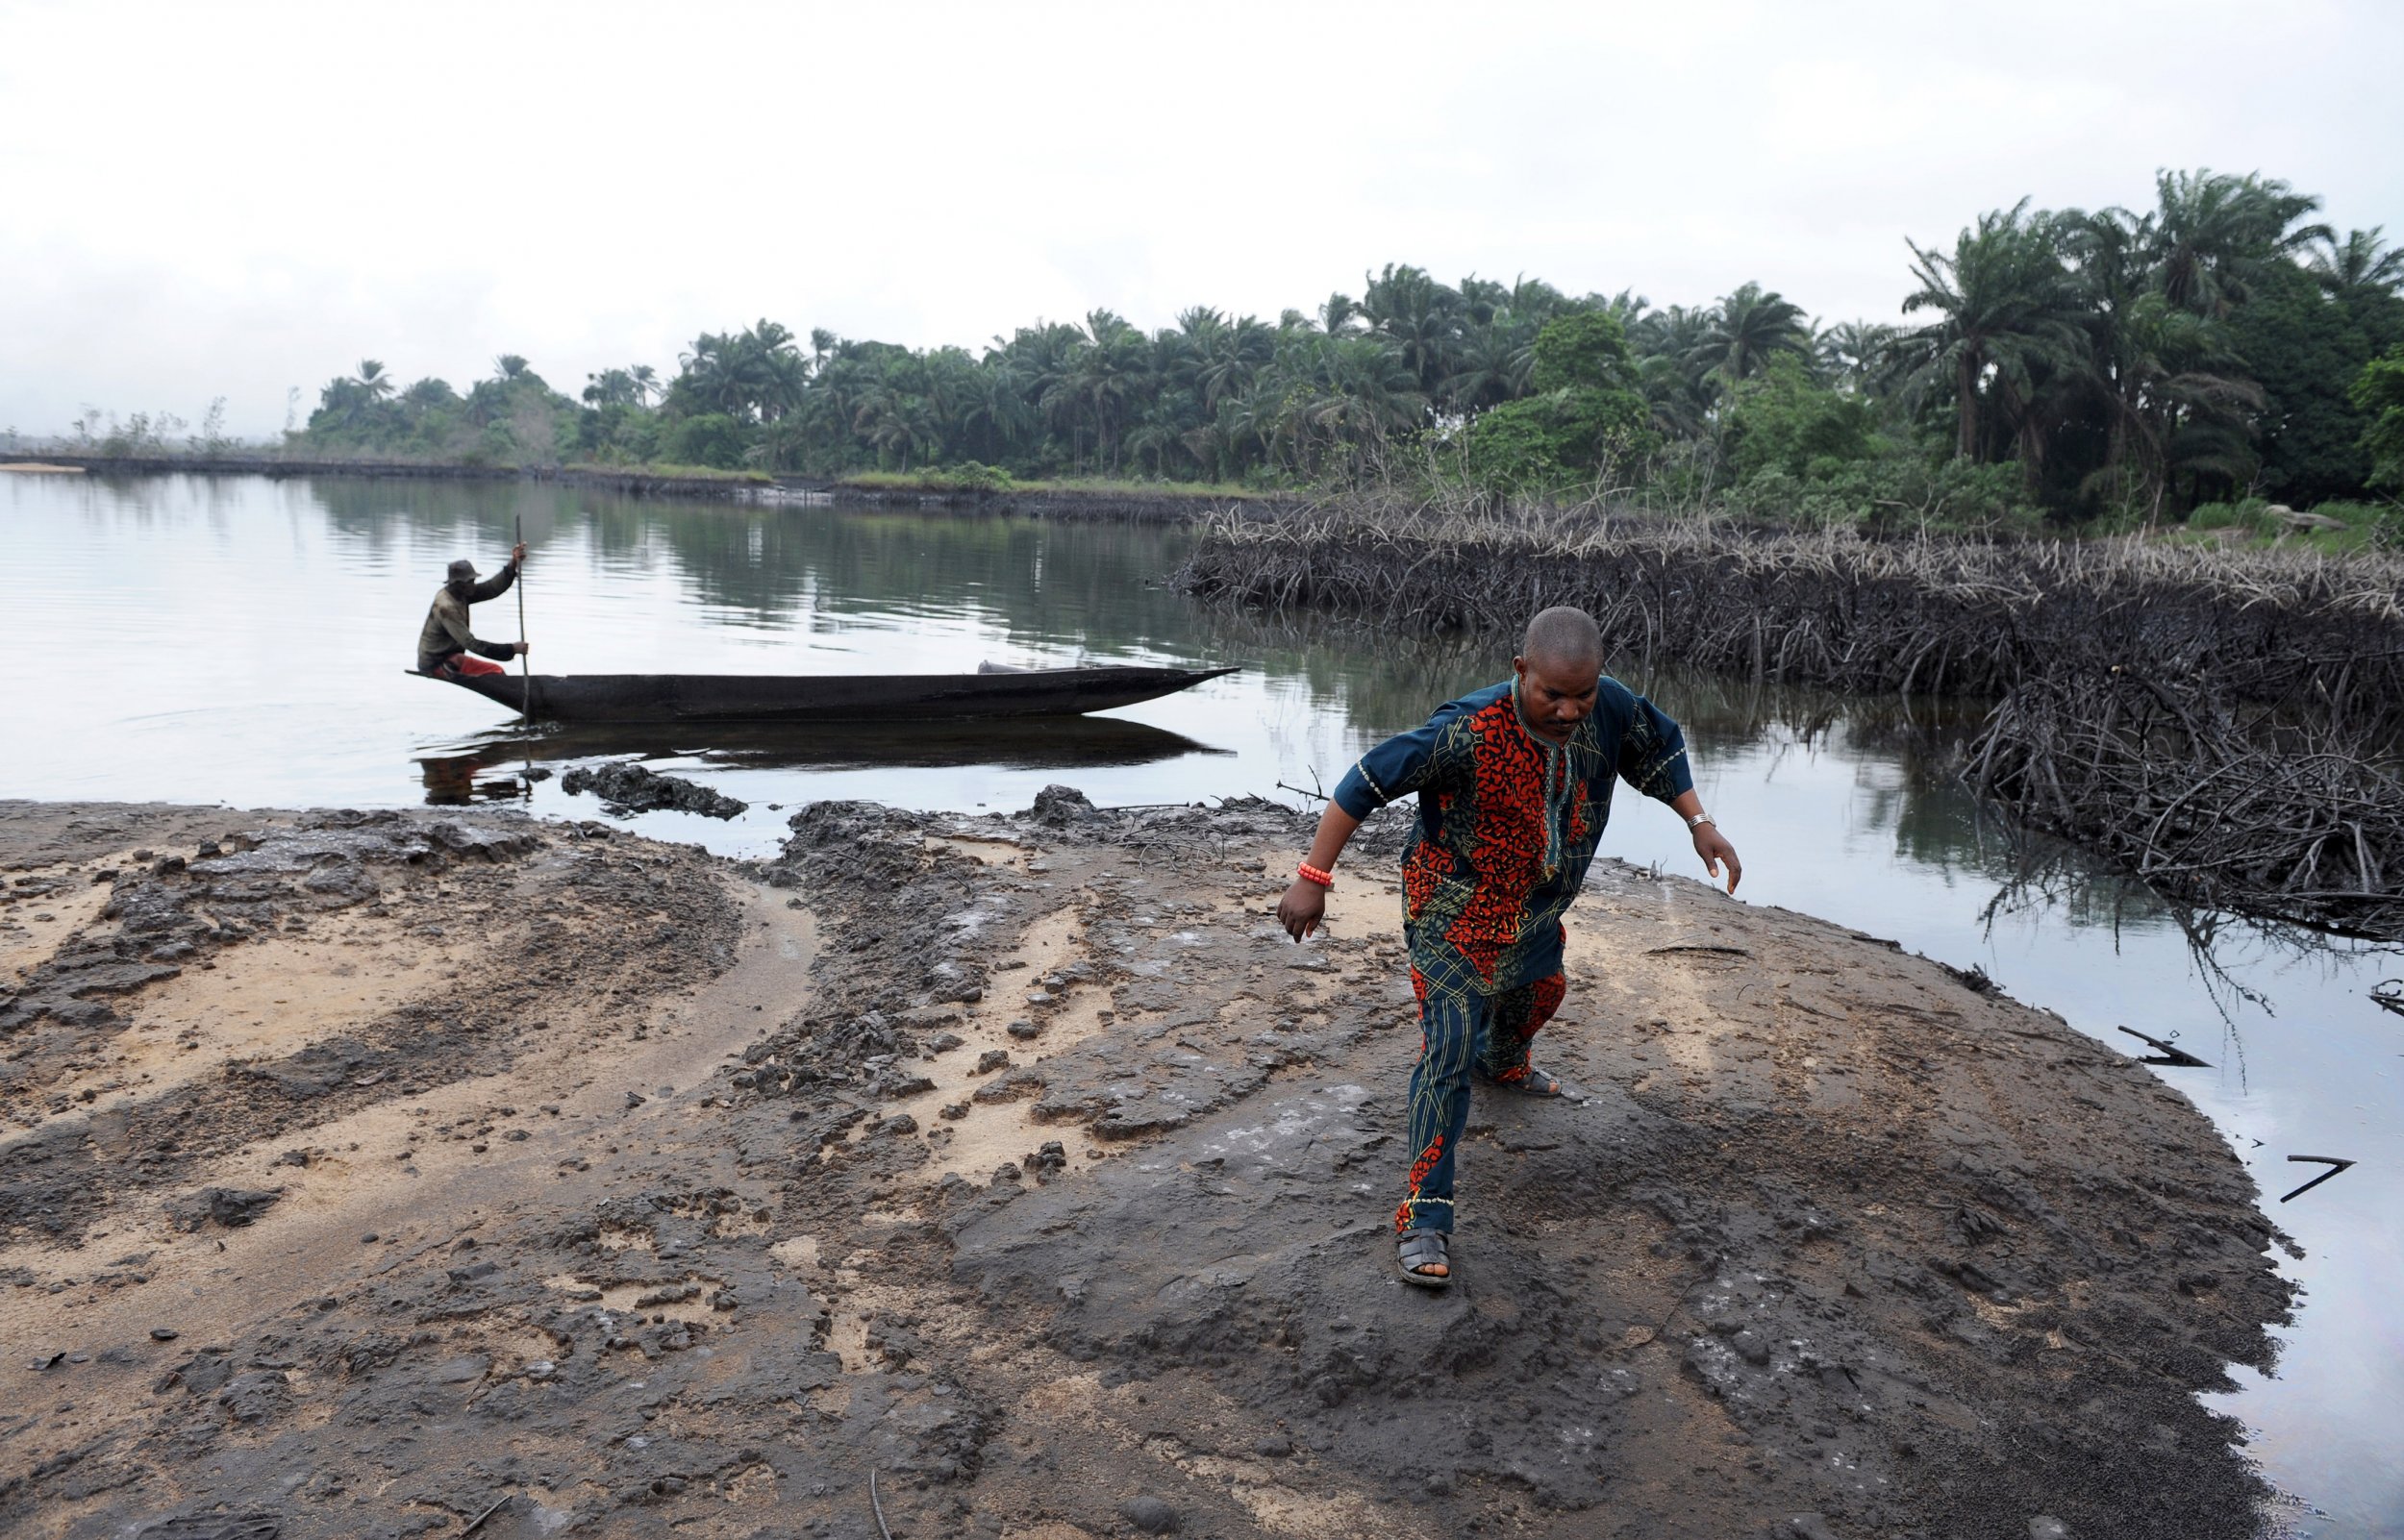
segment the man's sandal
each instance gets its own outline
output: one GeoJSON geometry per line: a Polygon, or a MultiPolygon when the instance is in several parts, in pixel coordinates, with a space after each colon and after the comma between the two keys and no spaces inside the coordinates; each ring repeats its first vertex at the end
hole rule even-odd
{"type": "Polygon", "coordinates": [[[1479,1068],[1476,1072],[1477,1079],[1500,1090],[1518,1095],[1543,1099],[1557,1099],[1564,1095],[1566,1088],[1562,1080],[1530,1065],[1524,1065],[1499,1075],[1479,1068]]]}
{"type": "Polygon", "coordinates": [[[1448,1257],[1448,1237],[1444,1232],[1432,1230],[1406,1230],[1398,1234],[1398,1266],[1405,1281],[1420,1287],[1439,1289],[1448,1287],[1451,1280],[1448,1257]],[[1444,1273],[1423,1271],[1431,1267],[1443,1267],[1444,1273]]]}

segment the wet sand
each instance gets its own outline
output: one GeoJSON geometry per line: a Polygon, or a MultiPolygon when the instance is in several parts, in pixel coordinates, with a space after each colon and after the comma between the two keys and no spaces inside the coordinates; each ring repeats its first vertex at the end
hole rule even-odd
{"type": "Polygon", "coordinates": [[[1605,862],[1571,918],[1571,998],[1541,1045],[1585,1101],[1479,1100],[1463,1155],[1457,1287],[1432,1296],[1394,1279],[1387,1222],[1399,1189],[1413,1033],[1386,828],[1347,863],[1325,942],[1296,949],[1268,919],[1306,826],[1271,804],[1098,816],[1063,798],[1046,820],[925,817],[846,803],[806,808],[781,859],[743,866],[607,831],[492,815],[266,814],[0,803],[0,1528],[22,1534],[485,1534],[872,1535],[871,1470],[893,1535],[1377,1534],[2026,1536],[2041,1516],[2088,1537],[2249,1535],[2259,1486],[2192,1392],[2265,1357],[2288,1299],[2248,1179],[2196,1109],[2130,1058],[1885,942],[1605,862]]]}

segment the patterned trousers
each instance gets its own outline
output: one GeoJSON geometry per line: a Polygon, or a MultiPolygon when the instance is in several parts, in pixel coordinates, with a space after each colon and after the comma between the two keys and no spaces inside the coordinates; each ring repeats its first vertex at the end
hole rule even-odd
{"type": "Polygon", "coordinates": [[[1555,1014],[1565,994],[1565,979],[1560,972],[1516,988],[1489,994],[1466,986],[1459,969],[1440,969],[1433,979],[1415,964],[1411,974],[1420,1011],[1422,1047],[1411,1080],[1409,1112],[1411,1148],[1416,1152],[1395,1222],[1396,1230],[1426,1230],[1450,1232],[1453,1227],[1455,1166],[1468,1112],[1472,1066],[1506,1083],[1527,1076],[1532,1038],[1555,1014]]]}

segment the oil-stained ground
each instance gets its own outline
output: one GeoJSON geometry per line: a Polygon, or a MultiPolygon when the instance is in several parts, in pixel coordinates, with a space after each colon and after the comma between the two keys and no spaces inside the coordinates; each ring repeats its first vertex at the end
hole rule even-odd
{"type": "Polygon", "coordinates": [[[1540,1055],[1586,1094],[1557,1105],[1480,1093],[1463,1157],[1457,1286],[1432,1295],[1395,1278],[1388,1225],[1407,1158],[1401,1110],[1415,1043],[1387,826],[1347,861],[1325,940],[1297,949],[1269,918],[1308,825],[1269,803],[1110,814],[1049,793],[1034,817],[966,821],[840,803],[805,808],[780,859],[745,867],[608,830],[513,818],[0,805],[0,1529],[28,1535],[866,1535],[921,1536],[1985,1536],[2236,1537],[2253,1532],[2257,1481],[2192,1392],[2263,1361],[2288,1301],[2248,1178],[2192,1105],[2109,1047],[1885,942],[1605,862],[1571,917],[1570,997],[1540,1055]]]}

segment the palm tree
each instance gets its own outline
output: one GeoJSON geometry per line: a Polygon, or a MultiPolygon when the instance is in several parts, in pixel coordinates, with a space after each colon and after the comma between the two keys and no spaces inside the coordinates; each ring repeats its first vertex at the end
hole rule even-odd
{"type": "Polygon", "coordinates": [[[1198,387],[1200,404],[1205,413],[1215,413],[1221,404],[1247,390],[1258,374],[1274,357],[1277,334],[1254,316],[1247,315],[1214,333],[1200,358],[1194,384],[1198,387]]]}
{"type": "Polygon", "coordinates": [[[2295,193],[2288,184],[2251,174],[2240,177],[2201,170],[2191,173],[2163,171],[2157,177],[2159,210],[2151,226],[2154,259],[2160,268],[2163,290],[2174,306],[2222,317],[2247,297],[2250,277],[2264,261],[2289,254],[2312,240],[2334,238],[2327,225],[2295,226],[2296,221],[2319,207],[2318,198],[2295,193]]]}
{"type": "Polygon", "coordinates": [[[1095,310],[1087,316],[1087,345],[1079,351],[1067,375],[1057,387],[1063,391],[1063,404],[1072,416],[1081,410],[1093,424],[1097,453],[1108,471],[1114,474],[1118,467],[1119,435],[1129,405],[1146,382],[1143,335],[1122,318],[1108,310],[1095,310]]]}
{"type": "MultiPolygon", "coordinates": [[[[1250,458],[1257,463],[1287,462],[1284,447],[1288,423],[1287,399],[1295,387],[1282,370],[1285,348],[1281,345],[1279,362],[1263,371],[1250,389],[1222,407],[1219,422],[1228,441],[1235,446],[1239,459],[1250,458]]],[[[1299,328],[1285,329],[1289,335],[1299,335],[1299,328]]]]}
{"type": "Polygon", "coordinates": [[[1184,448],[1183,436],[1170,401],[1157,397],[1125,436],[1125,447],[1131,458],[1139,465],[1147,466],[1150,474],[1163,479],[1169,473],[1169,457],[1184,448]]]}
{"type": "Polygon", "coordinates": [[[861,392],[852,426],[881,457],[897,456],[901,471],[909,470],[916,454],[940,442],[937,424],[926,401],[895,389],[889,381],[881,381],[861,392]]]}
{"type": "Polygon", "coordinates": [[[428,377],[417,382],[403,391],[399,399],[405,407],[421,413],[434,408],[456,405],[461,399],[447,382],[438,378],[428,377]]]}
{"type": "MultiPolygon", "coordinates": [[[[1632,335],[1640,320],[1651,308],[1647,297],[1636,294],[1632,288],[1625,288],[1607,298],[1590,294],[1588,304],[1599,303],[1599,308],[1620,322],[1623,330],[1632,335]]],[[[1543,318],[1549,318],[1551,313],[1566,307],[1565,302],[1547,310],[1543,318]]],[[[1548,289],[1550,286],[1536,286],[1548,289]]]]}
{"type": "Polygon", "coordinates": [[[1454,371],[1440,384],[1440,396],[1448,410],[1465,416],[1526,394],[1533,366],[1534,322],[1504,310],[1489,324],[1470,328],[1461,342],[1454,371]]]}
{"type": "Polygon", "coordinates": [[[1315,475],[1340,452],[1349,470],[1357,473],[1390,435],[1423,423],[1429,405],[1399,347],[1382,335],[1331,335],[1304,334],[1277,363],[1283,388],[1276,404],[1271,441],[1284,443],[1295,470],[1315,475]]]}
{"type": "Polygon", "coordinates": [[[1083,332],[1068,324],[1039,321],[1034,327],[1022,327],[1008,340],[997,336],[985,358],[989,367],[1004,361],[1030,413],[1043,423],[1065,434],[1065,441],[1029,429],[1038,460],[1048,466],[1074,462],[1078,457],[1077,408],[1068,380],[1076,356],[1088,343],[1083,332]]]}
{"type": "Polygon", "coordinates": [[[528,361],[524,357],[513,354],[504,354],[497,357],[494,361],[496,379],[506,382],[513,382],[525,374],[528,368],[528,361]]]}
{"type": "Polygon", "coordinates": [[[1885,380],[1899,329],[1881,323],[1852,321],[1834,324],[1820,330],[1814,338],[1813,349],[1821,371],[1841,387],[1860,394],[1872,394],[1885,380]]]}
{"type": "Polygon", "coordinates": [[[2157,519],[2181,472],[2239,481],[2251,469],[2251,416],[2266,405],[2261,387],[2238,372],[2242,366],[2219,320],[2173,305],[2166,293],[2156,289],[2138,296],[2116,328],[2116,356],[2111,360],[2112,436],[2106,465],[2088,480],[2094,486],[2135,493],[2146,503],[2148,526],[2157,519]]]}
{"type": "Polygon", "coordinates": [[[1802,310],[1775,291],[1764,291],[1757,283],[1748,282],[1718,302],[1692,356],[1699,365],[1717,370],[1728,383],[1741,382],[1759,372],[1772,358],[1782,354],[1809,357],[1810,332],[1802,310]]]}
{"type": "Polygon", "coordinates": [[[2025,438],[2037,370],[2080,357],[2086,341],[2076,322],[2078,302],[2050,218],[2042,213],[2030,217],[2025,197],[2010,210],[1981,214],[1974,228],[1961,232],[1951,256],[1906,241],[1915,259],[1911,273],[1920,286],[1904,300],[1903,310],[1935,310],[1941,317],[1901,339],[1918,366],[1930,376],[1949,381],[1957,411],[1956,458],[1974,461],[1986,458],[1980,409],[1991,397],[2001,408],[2009,430],[2025,438]]]}
{"type": "Polygon", "coordinates": [[[2391,290],[2404,285],[2404,248],[2387,248],[2382,238],[2383,226],[2349,232],[2341,242],[2331,230],[2316,233],[2318,249],[2312,251],[2306,264],[2326,291],[2341,296],[2366,290],[2391,290]]]}
{"type": "Polygon", "coordinates": [[[773,422],[801,405],[812,366],[795,349],[792,334],[780,324],[764,319],[739,334],[702,334],[689,352],[680,355],[681,383],[703,407],[745,422],[773,422]]]}
{"type": "Polygon", "coordinates": [[[1714,321],[1711,310],[1674,305],[1640,315],[1630,332],[1631,347],[1636,356],[1639,386],[1650,406],[1654,425],[1671,438],[1692,438],[1703,435],[1718,394],[1718,378],[1708,363],[1695,361],[1708,354],[1701,341],[1714,321]]]}
{"type": "Polygon", "coordinates": [[[386,371],[386,366],[380,360],[363,360],[358,368],[357,383],[370,402],[380,402],[389,397],[395,389],[394,383],[386,371]]]}
{"type": "Polygon", "coordinates": [[[999,463],[1034,434],[1037,420],[1024,392],[1017,360],[1003,354],[989,354],[978,367],[959,407],[957,420],[962,440],[974,451],[972,457],[988,463],[999,463]]]}
{"type": "Polygon", "coordinates": [[[1393,342],[1415,378],[1421,394],[1432,397],[1445,378],[1454,372],[1462,335],[1462,295],[1417,267],[1389,263],[1378,277],[1367,277],[1359,311],[1373,332],[1393,342]]]}
{"type": "Polygon", "coordinates": [[[861,385],[861,372],[848,356],[849,344],[838,340],[814,373],[812,386],[804,395],[798,410],[779,425],[799,441],[830,457],[828,463],[840,466],[853,463],[847,451],[851,444],[861,385]]]}
{"type": "Polygon", "coordinates": [[[1361,317],[1359,305],[1350,297],[1340,292],[1333,292],[1315,312],[1319,329],[1330,335],[1335,335],[1362,330],[1365,324],[1361,317]]]}
{"type": "Polygon", "coordinates": [[[2141,421],[2141,381],[2147,371],[2139,357],[2140,342],[2130,324],[2139,307],[2150,301],[2166,305],[2157,255],[2161,244],[2156,217],[2115,207],[2089,213],[2067,210],[2052,220],[2059,250],[2070,264],[2088,344],[2083,367],[2061,383],[2059,394],[2078,398],[2067,413],[2101,419],[2107,429],[2103,466],[2087,478],[2087,489],[2125,490],[2122,469],[2132,454],[2129,435],[2141,421]]]}
{"type": "Polygon", "coordinates": [[[753,410],[762,421],[774,421],[798,406],[807,384],[809,365],[792,345],[791,335],[783,328],[764,321],[761,328],[773,327],[773,335],[758,327],[748,334],[747,378],[753,410]]]}
{"type": "Polygon", "coordinates": [[[1186,431],[1181,436],[1183,447],[1195,463],[1203,480],[1215,482],[1232,480],[1244,462],[1245,435],[1238,425],[1238,403],[1231,398],[1208,420],[1186,431]]]}
{"type": "Polygon", "coordinates": [[[703,333],[696,338],[690,350],[678,355],[681,372],[679,383],[705,410],[733,416],[740,410],[739,386],[736,377],[733,338],[727,335],[703,333]]]}

